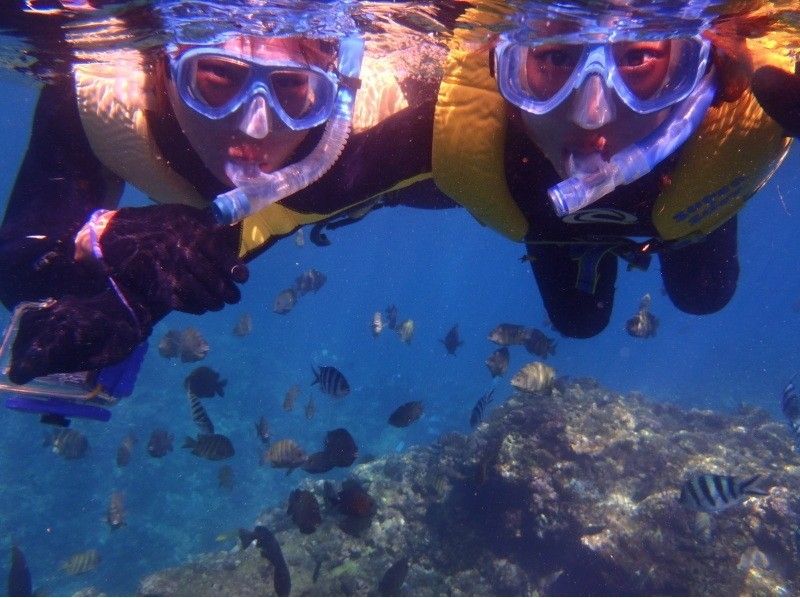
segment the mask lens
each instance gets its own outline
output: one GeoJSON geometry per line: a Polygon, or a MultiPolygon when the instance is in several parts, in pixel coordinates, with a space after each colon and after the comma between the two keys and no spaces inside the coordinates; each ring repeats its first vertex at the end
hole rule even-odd
{"type": "Polygon", "coordinates": [[[319,108],[321,94],[319,90],[322,85],[321,79],[330,84],[322,74],[310,70],[288,69],[273,71],[270,75],[270,82],[275,98],[285,112],[290,118],[297,119],[305,117],[316,112],[319,108]]]}
{"type": "Polygon", "coordinates": [[[640,100],[651,100],[666,92],[670,79],[669,75],[672,62],[672,42],[668,40],[656,41],[619,42],[612,45],[612,52],[620,77],[630,92],[640,100]]]}
{"type": "Polygon", "coordinates": [[[521,88],[536,101],[546,101],[550,99],[564,87],[581,59],[583,52],[583,45],[552,44],[528,49],[522,74],[521,88]]]}
{"type": "Polygon", "coordinates": [[[230,58],[214,55],[198,57],[194,64],[193,80],[191,86],[195,97],[211,107],[218,108],[232,101],[237,95],[241,93],[249,78],[250,68],[247,64],[230,58]]]}

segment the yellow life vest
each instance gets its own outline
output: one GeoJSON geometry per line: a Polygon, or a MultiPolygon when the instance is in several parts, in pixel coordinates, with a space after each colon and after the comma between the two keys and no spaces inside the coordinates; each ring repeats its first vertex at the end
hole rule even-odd
{"type": "MultiPolygon", "coordinates": [[[[98,159],[113,172],[160,203],[182,203],[199,207],[207,206],[212,198],[203,197],[191,183],[172,169],[159,150],[148,125],[146,112],[155,106],[154,90],[146,72],[145,57],[137,50],[124,49],[83,56],[84,60],[73,66],[79,114],[90,145],[98,159]]],[[[362,85],[356,96],[353,128],[355,132],[372,126],[384,118],[408,106],[406,99],[394,74],[388,70],[390,63],[366,54],[362,66],[362,85]]],[[[350,209],[350,204],[333,213],[299,213],[278,202],[243,220],[239,252],[243,256],[258,249],[274,237],[289,234],[299,226],[319,221],[350,209]]]]}
{"type": "MultiPolygon", "coordinates": [[[[791,141],[783,136],[781,129],[761,108],[748,90],[736,101],[711,108],[695,134],[679,149],[680,161],[671,177],[672,182],[655,200],[652,212],[653,224],[663,239],[672,240],[707,233],[723,223],[769,179],[786,155],[791,141]]],[[[504,175],[504,152],[507,118],[505,101],[501,96],[489,71],[489,51],[470,51],[457,32],[448,59],[434,119],[433,155],[432,159],[434,180],[442,190],[464,206],[480,221],[513,240],[523,241],[530,225],[512,197],[504,175]]],[[[789,69],[789,59],[784,53],[773,51],[773,45],[767,40],[748,40],[748,47],[753,53],[755,66],[774,63],[789,69]]]]}

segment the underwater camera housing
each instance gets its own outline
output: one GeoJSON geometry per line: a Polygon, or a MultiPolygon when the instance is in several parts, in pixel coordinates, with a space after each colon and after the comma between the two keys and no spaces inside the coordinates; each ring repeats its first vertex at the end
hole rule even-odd
{"type": "Polygon", "coordinates": [[[28,383],[20,385],[12,383],[8,377],[11,359],[11,351],[18,331],[20,319],[27,310],[47,308],[54,300],[40,302],[25,302],[18,305],[12,314],[11,320],[4,333],[0,350],[0,395],[6,408],[18,411],[40,414],[42,423],[67,427],[70,422],[69,418],[74,417],[106,422],[110,419],[111,413],[108,408],[132,393],[139,370],[148,346],[146,341],[137,346],[124,361],[98,370],[66,373],[56,373],[39,377],[28,383]]]}

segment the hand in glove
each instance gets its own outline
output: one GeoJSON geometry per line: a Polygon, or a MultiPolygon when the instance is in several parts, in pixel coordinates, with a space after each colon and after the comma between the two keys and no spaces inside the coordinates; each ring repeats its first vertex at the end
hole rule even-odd
{"type": "Polygon", "coordinates": [[[218,226],[209,210],[202,210],[177,204],[134,208],[123,208],[114,212],[99,236],[99,245],[108,273],[119,286],[124,295],[131,291],[139,297],[151,312],[175,310],[196,314],[222,309],[225,303],[237,303],[241,296],[237,284],[247,281],[248,270],[238,257],[239,226],[218,226]]]}
{"type": "Polygon", "coordinates": [[[797,73],[793,74],[773,66],[765,66],[758,69],[753,76],[752,85],[753,92],[763,109],[776,121],[783,127],[787,136],[796,137],[800,136],[800,77],[797,73]]]}
{"type": "Polygon", "coordinates": [[[121,361],[143,340],[150,335],[154,320],[143,307],[130,297],[126,298],[128,306],[124,305],[116,293],[110,289],[90,298],[66,297],[47,307],[25,311],[20,318],[18,332],[12,347],[11,363],[8,376],[13,383],[23,384],[36,377],[57,372],[71,372],[97,369],[121,361]]]}

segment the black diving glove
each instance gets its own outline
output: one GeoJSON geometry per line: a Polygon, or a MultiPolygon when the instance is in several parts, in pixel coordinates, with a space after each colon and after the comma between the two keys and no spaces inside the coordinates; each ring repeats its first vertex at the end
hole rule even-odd
{"type": "Polygon", "coordinates": [[[8,376],[11,381],[17,384],[24,384],[36,377],[57,372],[72,372],[98,369],[120,361],[129,355],[138,344],[150,335],[153,323],[161,318],[153,318],[146,308],[129,296],[124,303],[112,288],[92,297],[66,297],[53,302],[50,306],[25,311],[20,318],[18,331],[12,347],[11,361],[8,376]]]}
{"type": "Polygon", "coordinates": [[[765,66],[758,69],[754,74],[752,82],[752,90],[763,109],[777,122],[783,127],[787,136],[796,137],[800,136],[800,76],[773,66],[765,66]]]}
{"type": "Polygon", "coordinates": [[[237,285],[247,281],[248,269],[238,257],[239,226],[218,226],[210,210],[202,210],[178,204],[132,208],[123,208],[116,211],[100,236],[99,244],[108,273],[126,296],[129,291],[140,297],[151,312],[175,310],[196,314],[223,309],[223,305],[239,302],[241,295],[237,285]]]}

